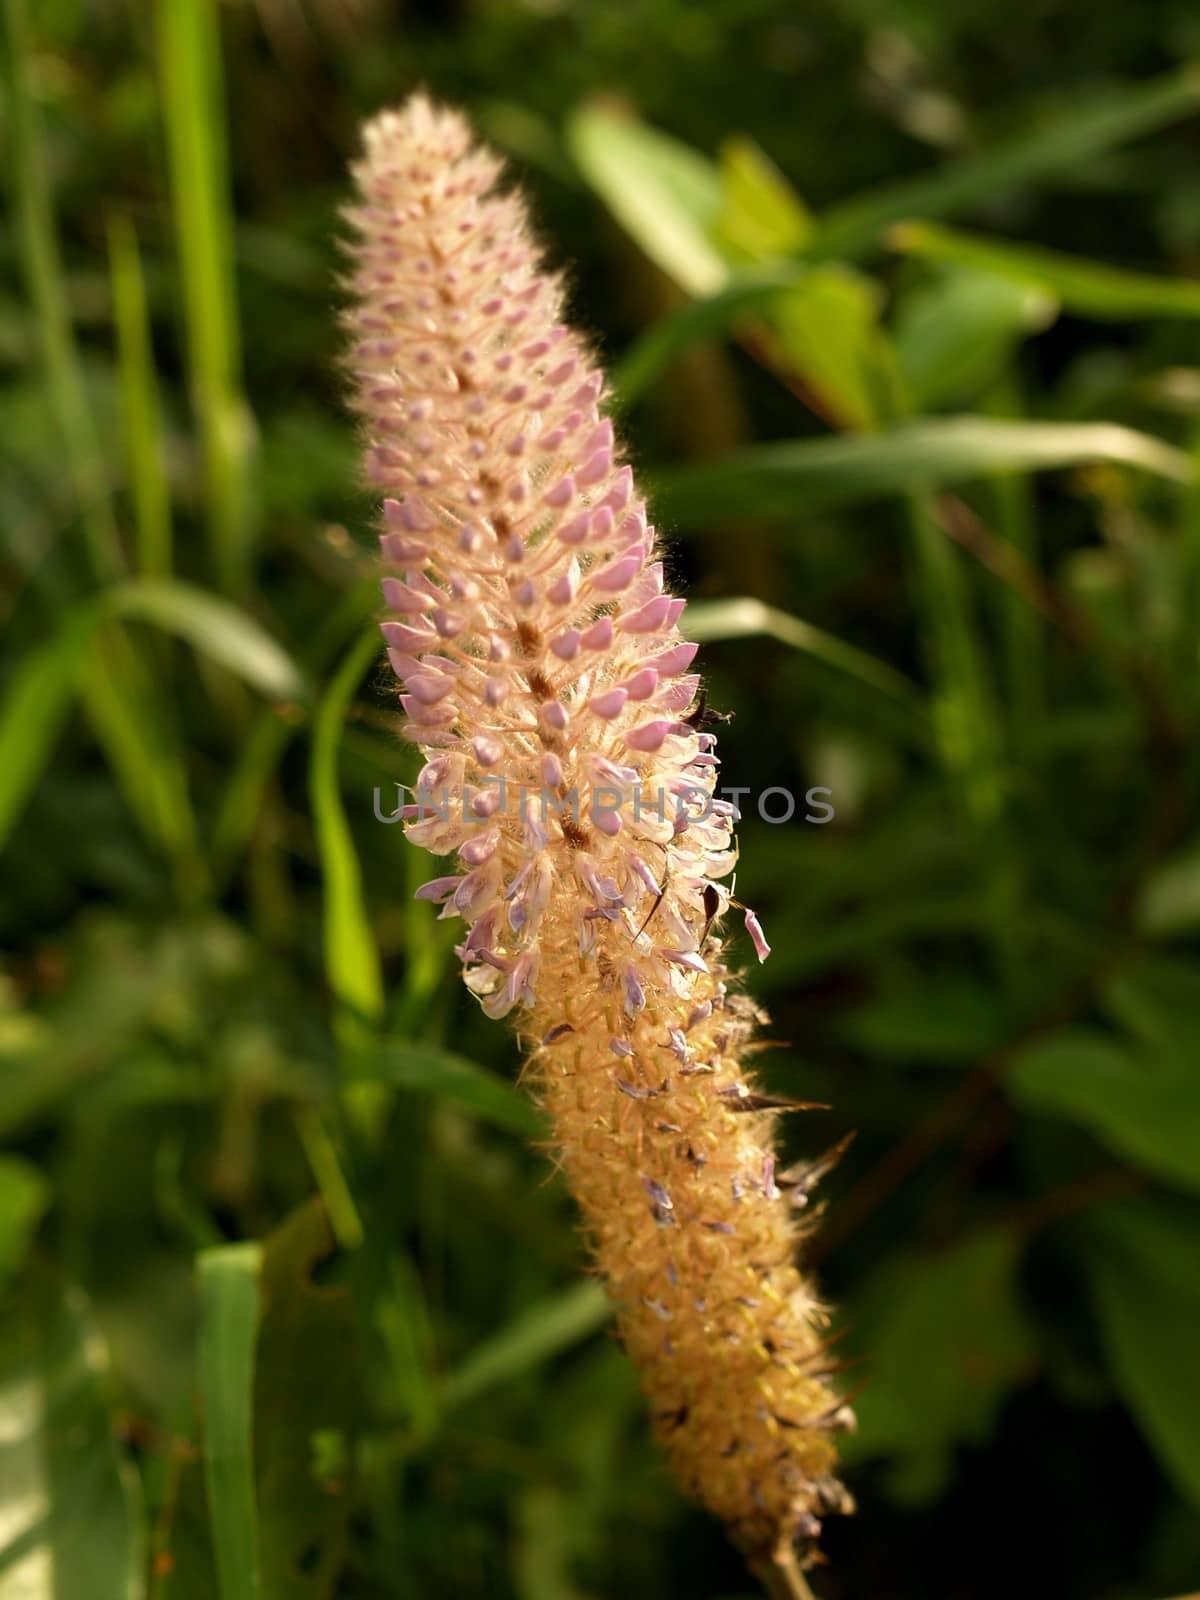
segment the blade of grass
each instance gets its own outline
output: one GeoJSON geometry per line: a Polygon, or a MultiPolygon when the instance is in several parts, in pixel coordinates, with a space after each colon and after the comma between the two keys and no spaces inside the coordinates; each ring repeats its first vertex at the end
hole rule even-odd
{"type": "Polygon", "coordinates": [[[8,1300],[0,1345],[0,1426],[5,1445],[0,1457],[0,1593],[11,1600],[143,1600],[146,1529],[140,1484],[120,1446],[111,1402],[108,1347],[81,1293],[60,1293],[45,1279],[8,1300]]]}
{"type": "Polygon", "coordinates": [[[955,550],[938,525],[925,495],[913,495],[905,501],[915,554],[917,584],[928,633],[932,675],[935,685],[934,723],[946,766],[955,777],[966,811],[980,827],[989,828],[1001,810],[1001,792],[998,773],[1000,742],[996,717],[971,614],[968,592],[955,550]]]}
{"type": "Polygon", "coordinates": [[[259,1313],[261,1250],[257,1244],[245,1243],[208,1249],[198,1257],[200,1309],[199,1376],[204,1418],[204,1466],[221,1600],[256,1600],[259,1594],[257,1517],[254,1480],[252,1430],[255,1353],[259,1313]]]}
{"type": "Polygon", "coordinates": [[[128,217],[121,215],[108,218],[108,241],[125,450],[137,535],[137,567],[144,578],[168,578],[172,567],[172,538],[169,490],[165,471],[160,402],[147,311],[143,271],[135,230],[128,217]]]}
{"type": "Polygon", "coordinates": [[[1100,462],[1126,465],[1182,483],[1194,483],[1197,467],[1188,456],[1153,437],[1116,424],[1019,421],[964,415],[916,420],[876,434],[828,437],[757,446],[706,464],[656,474],[656,508],[662,517],[697,528],[731,519],[790,518],[819,507],[852,504],[894,493],[1008,471],[1051,470],[1100,462]]]}
{"type": "Polygon", "coordinates": [[[379,958],[364,900],[361,869],[340,793],[338,766],[340,738],[346,711],[365,672],[379,658],[378,630],[372,625],[349,650],[318,706],[314,722],[309,769],[309,787],[324,888],[323,913],[323,945],[326,975],[336,1005],[335,1028],[341,1048],[351,1057],[373,1035],[383,1012],[384,1000],[379,958]]]}
{"type": "Polygon", "coordinates": [[[220,664],[267,697],[285,702],[306,699],[308,691],[304,676],[291,656],[256,620],[240,607],[192,584],[172,579],[143,579],[116,585],[104,594],[109,609],[125,618],[149,622],[187,641],[200,653],[220,664]]]}
{"type": "Polygon", "coordinates": [[[392,1087],[447,1100],[494,1124],[531,1137],[541,1137],[546,1127],[532,1102],[519,1092],[511,1083],[462,1056],[416,1041],[386,1038],[370,1062],[355,1074],[356,1081],[380,1082],[392,1087]]]}
{"type": "Polygon", "coordinates": [[[115,770],[150,836],[187,860],[194,848],[195,837],[180,756],[153,731],[167,725],[151,684],[128,638],[111,624],[97,637],[106,617],[144,620],[179,636],[274,700],[286,702],[307,698],[307,684],[295,663],[252,617],[214,595],[178,581],[132,580],[113,586],[69,612],[50,639],[28,655],[10,679],[0,710],[0,847],[42,775],[75,693],[80,689],[115,770]],[[90,648],[91,658],[87,676],[80,673],[90,648]]]}
{"type": "MultiPolygon", "coordinates": [[[[79,501],[91,567],[100,582],[117,577],[125,567],[110,506],[103,458],[75,350],[50,201],[38,158],[38,130],[28,82],[29,47],[24,0],[4,0],[6,47],[3,56],[10,111],[10,133],[23,265],[36,315],[48,383],[79,501]]],[[[169,733],[170,722],[128,639],[114,626],[93,640],[93,662],[84,679],[84,702],[94,729],[131,807],[148,836],[172,858],[180,891],[193,899],[205,876],[195,846],[196,836],[181,756],[169,733]]]]}
{"type": "Polygon", "coordinates": [[[0,849],[42,775],[69,710],[77,686],[79,671],[95,622],[94,608],[84,604],[71,611],[54,635],[26,656],[9,680],[0,710],[0,849]]]}
{"type": "Polygon", "coordinates": [[[1050,326],[1058,314],[1058,301],[1041,289],[970,269],[956,267],[932,273],[902,296],[893,323],[896,354],[912,402],[913,414],[931,413],[973,403],[980,392],[1007,367],[1020,343],[1050,326]]]}
{"type": "Polygon", "coordinates": [[[444,1396],[446,1407],[463,1404],[499,1384],[508,1382],[589,1337],[609,1320],[612,1308],[601,1286],[594,1282],[581,1282],[528,1308],[505,1328],[475,1351],[465,1363],[447,1379],[444,1396]]]}
{"type": "MultiPolygon", "coordinates": [[[[1008,720],[1010,738],[1018,745],[1031,730],[1041,727],[1046,705],[1044,678],[1045,629],[1035,607],[1018,591],[1006,585],[997,599],[1001,612],[1005,666],[1006,699],[1011,710],[1008,720]]],[[[994,477],[989,484],[995,532],[1028,563],[1038,565],[1038,544],[1031,479],[1023,473],[1011,472],[994,477]]],[[[1015,372],[1002,379],[986,403],[991,414],[1003,418],[1021,417],[1023,408],[1015,372]]]]}
{"type": "Polygon", "coordinates": [[[230,192],[224,136],[219,24],[215,0],[158,0],[157,12],[162,100],[182,279],[186,334],[193,401],[203,440],[206,496],[214,569],[223,588],[241,590],[248,579],[252,527],[248,462],[252,426],[240,389],[240,344],[236,309],[230,192]]]}
{"type": "Polygon", "coordinates": [[[751,597],[699,603],[688,606],[682,627],[700,642],[757,636],[770,636],[885,695],[922,720],[925,716],[919,689],[909,678],[885,663],[809,623],[751,597]]]}
{"type": "Polygon", "coordinates": [[[618,403],[624,407],[633,403],[658,379],[678,353],[695,343],[726,331],[742,315],[768,309],[781,293],[795,286],[809,269],[801,263],[783,263],[777,266],[741,273],[715,293],[686,303],[677,311],[655,323],[636,342],[615,369],[614,384],[618,403]]]}
{"type": "Polygon", "coordinates": [[[895,183],[832,208],[820,219],[805,253],[824,256],[855,256],[874,248],[888,225],[910,219],[936,218],[992,200],[1005,192],[1087,163],[1109,150],[1194,114],[1200,107],[1200,72],[1192,66],[1113,90],[1075,105],[1046,126],[1028,112],[1017,123],[1027,129],[930,175],[895,183]]]}
{"type": "Polygon", "coordinates": [[[906,496],[906,510],[912,538],[915,580],[925,624],[930,676],[934,686],[934,724],[942,762],[961,809],[972,830],[987,932],[998,981],[1010,988],[1019,969],[1018,932],[1018,878],[1006,816],[1002,728],[959,555],[938,523],[928,493],[906,496]]]}
{"type": "Polygon", "coordinates": [[[340,1246],[352,1251],[361,1247],[365,1237],[363,1227],[337,1147],[318,1110],[309,1104],[297,1108],[294,1114],[295,1126],[334,1233],[340,1246]]]}
{"type": "MultiPolygon", "coordinates": [[[[238,856],[250,838],[261,809],[262,795],[288,744],[303,723],[303,717],[294,714],[287,719],[274,709],[261,713],[242,744],[215,818],[210,853],[217,884],[224,883],[238,856]]],[[[304,659],[304,680],[319,680],[346,639],[370,612],[377,593],[377,583],[372,579],[361,582],[346,592],[326,617],[304,659]]]]}
{"type": "Polygon", "coordinates": [[[122,570],[124,562],[113,517],[104,460],[88,400],[72,332],[70,312],[56,234],[52,202],[41,156],[41,141],[29,77],[30,46],[25,0],[3,0],[4,48],[0,50],[0,71],[8,104],[7,127],[21,267],[35,318],[42,362],[56,420],[62,434],[68,469],[75,489],[92,568],[98,579],[110,578],[122,570]]]}
{"type": "Polygon", "coordinates": [[[127,635],[111,622],[93,633],[88,663],[81,680],[83,705],[128,806],[147,837],[173,864],[177,888],[184,899],[191,902],[204,895],[208,873],[197,845],[197,828],[189,794],[186,767],[170,716],[151,673],[140,660],[127,635]]]}
{"type": "Polygon", "coordinates": [[[1200,318],[1200,283],[1121,269],[1055,251],[924,223],[899,223],[887,233],[887,245],[901,253],[933,261],[968,267],[1051,293],[1066,310],[1103,319],[1133,319],[1163,317],[1200,318]]]}

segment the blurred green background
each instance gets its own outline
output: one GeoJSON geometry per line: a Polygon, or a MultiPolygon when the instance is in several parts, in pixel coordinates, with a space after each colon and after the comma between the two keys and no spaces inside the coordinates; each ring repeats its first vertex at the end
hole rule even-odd
{"type": "Polygon", "coordinates": [[[1192,3],[687,0],[2,0],[4,217],[0,225],[0,949],[0,1598],[34,1600],[745,1596],[751,1586],[719,1528],[681,1501],[649,1441],[634,1378],[615,1345],[505,1031],[478,1017],[453,974],[452,930],[410,897],[429,864],[373,815],[414,772],[378,662],[371,522],[338,380],[338,215],[359,120],[420,84],[466,107],[530,187],[545,238],[614,374],[617,408],[666,530],[715,705],[736,713],[721,735],[727,783],[833,791],[833,823],[745,821],[737,893],[760,910],[776,953],[750,980],[785,1044],[762,1059],[772,1085],[834,1106],[786,1128],[793,1157],[859,1135],[826,1189],[816,1257],[851,1355],[861,1426],[846,1455],[860,1516],[828,1529],[825,1600],[1158,1599],[1200,1588],[1200,838],[1197,834],[1200,564],[1200,67],[1200,17],[1192,3]]]}

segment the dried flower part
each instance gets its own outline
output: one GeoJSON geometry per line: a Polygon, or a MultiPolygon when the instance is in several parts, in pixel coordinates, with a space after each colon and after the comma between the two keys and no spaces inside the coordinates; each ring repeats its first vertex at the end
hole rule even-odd
{"type": "MultiPolygon", "coordinates": [[[[730,988],[714,926],[730,902],[725,880],[735,864],[732,807],[716,798],[715,740],[696,711],[695,647],[678,631],[683,602],[666,593],[654,530],[602,410],[603,380],[580,337],[561,320],[563,289],[532,244],[521,198],[496,191],[499,164],[458,117],[418,97],[367,125],[355,206],[351,368],[370,478],[384,491],[385,635],[409,735],[427,755],[406,831],[413,841],[460,864],[419,891],[467,927],[457,951],[467,985],[492,1017],[516,1010],[533,1077],[651,1404],[656,1427],[684,1484],[755,1552],[816,1538],[822,1514],[849,1506],[834,1478],[832,1434],[852,1420],[828,1388],[823,1312],[794,1264],[808,1183],[777,1174],[771,1144],[773,1105],[756,1090],[744,1064],[758,1013],[730,988]]],[[[751,913],[746,922],[761,960],[769,948],[751,913]]]]}

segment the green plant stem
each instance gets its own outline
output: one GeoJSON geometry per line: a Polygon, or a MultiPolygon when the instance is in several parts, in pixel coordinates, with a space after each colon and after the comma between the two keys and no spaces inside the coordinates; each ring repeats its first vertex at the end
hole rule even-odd
{"type": "Polygon", "coordinates": [[[214,0],[159,0],[158,15],[162,100],[182,282],[191,389],[203,445],[206,496],[214,565],[220,585],[230,591],[242,592],[248,584],[252,527],[249,463],[251,422],[240,388],[241,357],[234,282],[230,191],[222,106],[223,87],[219,22],[214,0]]]}
{"type": "Polygon", "coordinates": [[[143,577],[167,578],[172,571],[172,544],[170,494],[164,463],[160,400],[148,316],[143,269],[135,230],[129,218],[122,214],[108,218],[108,242],[129,488],[135,514],[138,568],[143,577]]]}
{"type": "Polygon", "coordinates": [[[0,50],[8,107],[7,126],[20,258],[35,319],[52,407],[62,435],[68,469],[75,488],[93,572],[99,582],[120,575],[124,562],[110,503],[104,459],[90,409],[72,332],[69,305],[57,240],[51,198],[41,159],[42,142],[28,73],[30,51],[25,0],[3,0],[4,48],[0,50]]]}

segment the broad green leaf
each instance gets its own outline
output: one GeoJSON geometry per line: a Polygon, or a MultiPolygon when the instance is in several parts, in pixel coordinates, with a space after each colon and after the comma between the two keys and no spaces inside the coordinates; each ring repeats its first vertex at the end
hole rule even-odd
{"type": "Polygon", "coordinates": [[[262,1590],[272,1600],[322,1600],[332,1592],[343,1561],[351,1504],[346,1480],[353,1456],[353,1425],[360,1367],[353,1302],[348,1288],[314,1281],[314,1270],[335,1254],[335,1244],[320,1201],[310,1201],[291,1214],[264,1242],[261,1271],[263,1312],[259,1331],[254,1404],[255,1465],[258,1496],[262,1590]]]}
{"type": "Polygon", "coordinates": [[[1162,277],[1123,269],[1026,244],[949,229],[929,223],[899,223],[888,233],[888,243],[900,252],[933,261],[947,263],[1024,286],[1046,302],[1055,301],[1068,311],[1097,318],[1132,319],[1161,317],[1200,318],[1200,282],[1162,277]]]}
{"type": "Polygon", "coordinates": [[[1110,1148],[1151,1173],[1183,1187],[1200,1190],[1200,1081],[1188,1065],[1159,1051],[1126,1045],[1104,1032],[1080,1027],[1063,1030],[1023,1053],[1004,1079],[1016,1101],[1028,1108],[1069,1119],[1087,1127],[1110,1148]]]}
{"type": "Polygon", "coordinates": [[[730,271],[710,237],[721,203],[719,176],[712,163],[688,146],[632,118],[596,103],[580,107],[569,119],[566,130],[567,147],[584,177],[647,256],[691,295],[709,295],[723,286],[730,271]]]}
{"type": "Polygon", "coordinates": [[[767,155],[751,138],[735,135],[723,142],[719,154],[720,207],[714,223],[715,236],[735,256],[753,264],[793,253],[802,248],[811,232],[812,218],[807,206],[767,155]]]}
{"type": "Polygon", "coordinates": [[[581,1282],[524,1310],[515,1321],[479,1348],[445,1383],[444,1398],[447,1405],[463,1404],[496,1385],[508,1382],[585,1339],[604,1326],[611,1316],[611,1305],[599,1283],[581,1282]]]}
{"type": "Polygon", "coordinates": [[[186,640],[199,651],[237,675],[267,697],[281,701],[305,699],[307,688],[300,670],[285,650],[256,620],[238,606],[196,585],[173,579],[139,579],[118,585],[105,592],[105,602],[115,613],[127,618],[147,621],[186,640]]]}
{"type": "Polygon", "coordinates": [[[860,429],[873,428],[894,419],[903,408],[898,373],[888,338],[880,326],[881,295],[876,283],[853,268],[838,264],[813,266],[796,285],[773,301],[769,321],[778,345],[778,361],[786,370],[798,374],[817,397],[821,410],[839,426],[860,429]]]}
{"type": "Polygon", "coordinates": [[[1163,1056],[1165,1062],[1190,1070],[1200,1055],[1200,968],[1191,961],[1152,955],[1116,973],[1098,989],[1098,997],[1103,1009],[1137,1041],[1163,1056]]]}
{"type": "Polygon", "coordinates": [[[204,1454],[206,1482],[221,1600],[256,1600],[260,1592],[259,1549],[253,1456],[253,1404],[257,1332],[259,1323],[261,1248],[253,1243],[220,1246],[203,1252],[198,1259],[200,1303],[199,1374],[204,1423],[204,1454]]]}
{"type": "Polygon", "coordinates": [[[688,605],[682,627],[699,642],[757,636],[771,636],[898,702],[923,719],[920,691],[912,680],[885,663],[809,623],[749,596],[721,601],[703,602],[688,605]]]}
{"type": "Polygon", "coordinates": [[[1196,1330],[1200,1323],[1200,1283],[1195,1266],[1200,1257],[1200,1205],[1165,1195],[1132,1199],[1094,1209],[1085,1220],[1089,1274],[1111,1370],[1123,1398],[1183,1496],[1200,1505],[1200,1364],[1197,1360],[1196,1330]]]}
{"type": "Polygon", "coordinates": [[[911,1503],[928,1502],[942,1491],[952,1471],[956,1446],[987,1440],[1007,1394],[1029,1373],[1035,1358],[1034,1335],[1020,1304],[1016,1278],[1022,1241],[1015,1231],[993,1227],[934,1257],[905,1256],[890,1263],[854,1310],[853,1337],[869,1356],[871,1379],[854,1405],[860,1426],[844,1447],[850,1461],[886,1457],[889,1463],[888,1481],[895,1498],[911,1503]]]}
{"type": "Polygon", "coordinates": [[[879,293],[875,285],[846,266],[827,264],[798,275],[784,294],[771,295],[769,276],[752,284],[734,284],[721,248],[753,267],[766,265],[804,243],[808,215],[783,178],[749,140],[732,143],[719,170],[693,151],[634,121],[591,106],[578,112],[568,130],[573,152],[586,177],[641,248],[687,293],[711,302],[691,320],[677,322],[633,358],[618,377],[628,400],[683,343],[724,326],[728,318],[755,305],[770,304],[770,330],[760,334],[761,353],[767,361],[803,378],[823,410],[841,425],[865,428],[894,413],[896,377],[878,324],[879,293]]]}
{"type": "Polygon", "coordinates": [[[1200,842],[1194,842],[1182,851],[1163,862],[1152,871],[1141,886],[1136,911],[1137,927],[1146,937],[1167,939],[1188,934],[1200,927],[1200,842]]]}
{"type": "Polygon", "coordinates": [[[1191,67],[1084,99],[1049,120],[1026,111],[1016,122],[1022,131],[973,155],[951,162],[944,170],[890,185],[840,204],[820,217],[808,248],[813,254],[851,256],[870,250],[890,224],[911,219],[936,218],[994,201],[1000,195],[1084,164],[1111,149],[1194,114],[1200,106],[1200,73],[1191,67]]]}
{"type": "Polygon", "coordinates": [[[340,793],[338,759],[344,716],[362,677],[379,655],[378,632],[372,625],[347,654],[318,706],[314,722],[309,767],[309,787],[324,885],[323,944],[326,974],[338,1008],[337,1027],[344,1046],[353,1053],[383,1013],[384,1001],[379,957],[365,904],[360,864],[340,793]]]}
{"type": "Polygon", "coordinates": [[[733,519],[792,518],[814,508],[856,503],[891,494],[1005,471],[1052,470],[1102,461],[1136,468],[1180,482],[1191,482],[1195,471],[1188,456],[1145,434],[1112,423],[1015,422],[973,415],[913,421],[879,434],[794,441],[753,447],[713,462],[657,474],[656,509],[664,519],[697,527],[733,519]]]}
{"type": "Polygon", "coordinates": [[[144,1530],[138,1480],[118,1448],[108,1396],[108,1352],[82,1297],[74,1292],[61,1299],[45,1288],[29,1298],[20,1320],[11,1320],[0,1333],[0,1500],[0,1594],[16,1600],[144,1600],[143,1568],[144,1530]]]}
{"type": "Polygon", "coordinates": [[[464,1057],[415,1041],[386,1039],[355,1078],[382,1082],[390,1086],[447,1100],[488,1121],[534,1138],[544,1133],[544,1125],[532,1102],[510,1083],[464,1057]]]}
{"type": "Polygon", "coordinates": [[[1054,318],[1056,307],[1052,298],[1039,290],[978,271],[955,270],[909,292],[900,303],[894,331],[898,359],[919,410],[969,402],[1003,370],[1017,341],[1046,327],[1054,318]]]}
{"type": "Polygon", "coordinates": [[[990,987],[963,973],[950,971],[922,974],[856,1005],[837,1031],[864,1052],[880,1058],[922,1065],[973,1061],[1002,1042],[1005,1032],[1005,1017],[990,987]]]}

